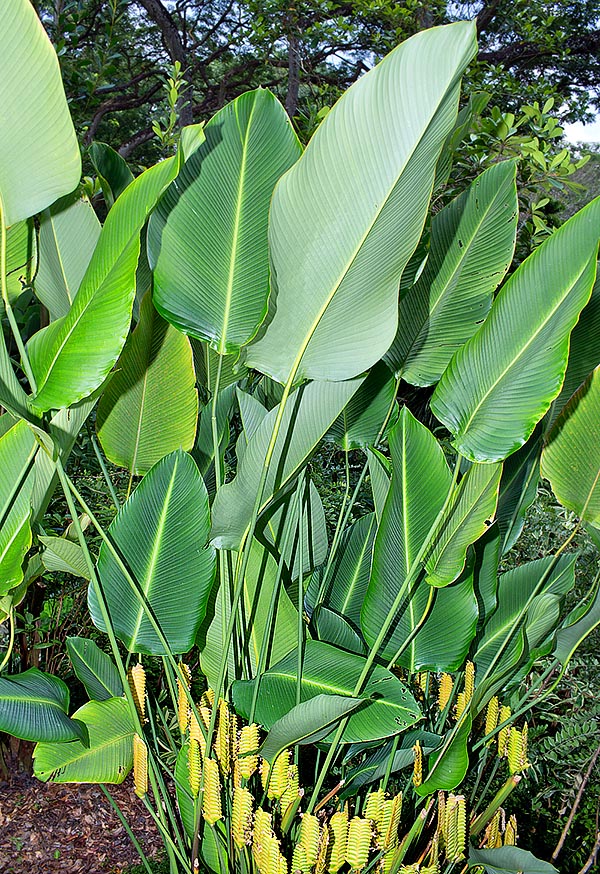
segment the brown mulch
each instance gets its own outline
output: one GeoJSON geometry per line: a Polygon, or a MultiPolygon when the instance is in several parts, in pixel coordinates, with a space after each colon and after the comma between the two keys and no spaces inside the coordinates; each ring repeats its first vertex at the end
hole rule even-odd
{"type": "MultiPolygon", "coordinates": [[[[80,784],[45,784],[23,772],[11,774],[8,782],[0,782],[0,873],[5,874],[58,874],[80,874],[118,874],[129,865],[139,863],[139,857],[124,828],[99,786],[80,784]]],[[[135,795],[130,777],[123,785],[108,787],[148,857],[158,854],[162,846],[154,824],[144,805],[135,795]]]]}

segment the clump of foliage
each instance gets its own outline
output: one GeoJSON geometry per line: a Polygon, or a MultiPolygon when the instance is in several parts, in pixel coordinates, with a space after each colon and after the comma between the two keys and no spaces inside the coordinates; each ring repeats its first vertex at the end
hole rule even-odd
{"type": "MultiPolygon", "coordinates": [[[[0,70],[11,87],[1,131],[6,147],[0,155],[2,301],[15,353],[0,343],[0,498],[0,608],[10,637],[0,668],[0,729],[35,744],[34,769],[41,781],[121,783],[129,774],[163,837],[170,871],[258,872],[451,872],[455,867],[546,874],[556,870],[528,852],[510,797],[531,771],[528,716],[600,621],[597,576],[572,606],[577,556],[567,550],[583,524],[596,536],[600,518],[600,372],[597,359],[598,309],[597,259],[600,198],[579,211],[510,273],[520,219],[515,160],[496,161],[431,216],[431,192],[447,180],[465,119],[457,117],[461,77],[476,52],[475,26],[466,22],[422,32],[396,48],[337,101],[303,150],[283,106],[264,88],[242,94],[206,123],[183,127],[175,154],[135,177],[120,155],[99,143],[90,152],[108,215],[102,226],[80,187],[80,156],[54,53],[28,0],[19,0],[0,12],[0,70]],[[89,614],[109,653],[89,637],[70,636],[65,649],[89,700],[72,712],[66,684],[45,670],[12,670],[15,615],[28,587],[46,567],[87,581],[89,614]],[[577,517],[571,532],[557,547],[505,571],[500,563],[518,541],[541,471],[560,503],[577,517]],[[93,413],[99,446],[93,443],[116,512],[97,514],[67,467],[78,434],[93,413]],[[344,453],[344,486],[336,518],[328,524],[308,461],[325,442],[344,453]],[[13,308],[22,293],[22,277],[48,312],[49,323],[24,339],[13,308]],[[47,533],[43,519],[58,486],[72,518],[68,531],[47,533]],[[113,484],[104,456],[128,474],[125,495],[113,484]]],[[[173,73],[171,111],[184,97],[173,73]]]]}

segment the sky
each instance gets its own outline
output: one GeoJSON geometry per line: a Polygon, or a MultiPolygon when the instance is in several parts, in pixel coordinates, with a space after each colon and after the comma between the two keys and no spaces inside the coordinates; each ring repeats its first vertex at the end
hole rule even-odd
{"type": "Polygon", "coordinates": [[[597,117],[594,122],[584,125],[580,122],[569,124],[564,124],[563,126],[566,138],[573,143],[583,142],[586,143],[600,143],[600,117],[597,117]]]}

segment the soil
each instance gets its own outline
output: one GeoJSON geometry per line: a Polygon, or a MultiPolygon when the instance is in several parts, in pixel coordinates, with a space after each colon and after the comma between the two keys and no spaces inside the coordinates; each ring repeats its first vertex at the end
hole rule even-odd
{"type": "MultiPolygon", "coordinates": [[[[59,871],[63,874],[119,874],[130,865],[139,863],[140,859],[117,815],[99,786],[79,784],[45,784],[24,772],[10,774],[8,781],[0,782],[0,873],[5,874],[54,874],[59,871]]],[[[148,857],[161,853],[162,845],[153,822],[144,805],[135,795],[130,777],[123,785],[108,787],[148,857]]]]}

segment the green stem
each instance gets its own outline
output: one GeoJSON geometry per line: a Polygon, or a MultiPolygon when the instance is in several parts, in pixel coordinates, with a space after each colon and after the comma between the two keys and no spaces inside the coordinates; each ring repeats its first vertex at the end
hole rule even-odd
{"type": "Polygon", "coordinates": [[[478,835],[492,818],[498,809],[522,779],[521,775],[515,774],[509,777],[505,783],[496,794],[494,798],[482,814],[474,820],[470,828],[470,835],[474,837],[478,835]]]}
{"type": "MultiPolygon", "coordinates": [[[[304,557],[303,553],[304,539],[304,529],[303,525],[304,517],[303,489],[301,487],[298,492],[298,534],[299,538],[298,547],[298,565],[299,569],[298,580],[297,625],[297,664],[296,687],[295,704],[299,705],[301,701],[301,686],[303,667],[304,645],[304,624],[303,617],[304,605],[303,572],[304,557]]],[[[304,480],[307,495],[309,495],[308,488],[308,479],[304,476],[300,481],[304,480]]],[[[298,746],[295,746],[295,764],[298,765],[298,746]]]]}
{"type": "Polygon", "coordinates": [[[412,642],[426,621],[428,617],[433,604],[434,598],[437,590],[433,586],[429,586],[430,589],[424,612],[418,622],[393,656],[389,661],[386,668],[390,670],[396,663],[405,650],[412,642]]]}
{"type": "Polygon", "coordinates": [[[160,832],[167,851],[171,857],[177,857],[182,864],[185,870],[189,870],[189,865],[188,861],[182,854],[174,842],[165,825],[154,810],[147,796],[144,796],[143,800],[146,807],[160,832]]]}
{"type": "Polygon", "coordinates": [[[110,493],[115,507],[118,511],[121,505],[115,488],[113,484],[96,438],[92,430],[88,420],[86,420],[86,428],[93,450],[110,493]]]}
{"type": "Polygon", "coordinates": [[[11,607],[9,613],[9,618],[10,634],[9,641],[6,653],[0,665],[0,675],[11,658],[14,645],[15,635],[15,628],[14,607],[11,607]]]}
{"type": "Polygon", "coordinates": [[[400,735],[396,734],[393,741],[391,750],[387,760],[386,769],[380,788],[385,792],[387,788],[392,770],[393,762],[400,740],[400,735]]]}
{"type": "Polygon", "coordinates": [[[128,836],[139,855],[142,863],[148,874],[154,874],[148,860],[140,844],[132,830],[127,820],[120,809],[117,803],[107,789],[104,783],[100,783],[100,788],[108,800],[124,828],[128,836]]]}
{"type": "MultiPolygon", "coordinates": [[[[219,441],[217,417],[217,402],[220,384],[222,369],[223,356],[219,354],[219,359],[212,398],[211,409],[211,427],[213,444],[214,462],[216,490],[218,491],[222,484],[222,473],[219,446],[219,441]]],[[[209,353],[207,347],[207,363],[209,353]]],[[[209,376],[209,388],[210,386],[210,374],[209,376]]]]}

